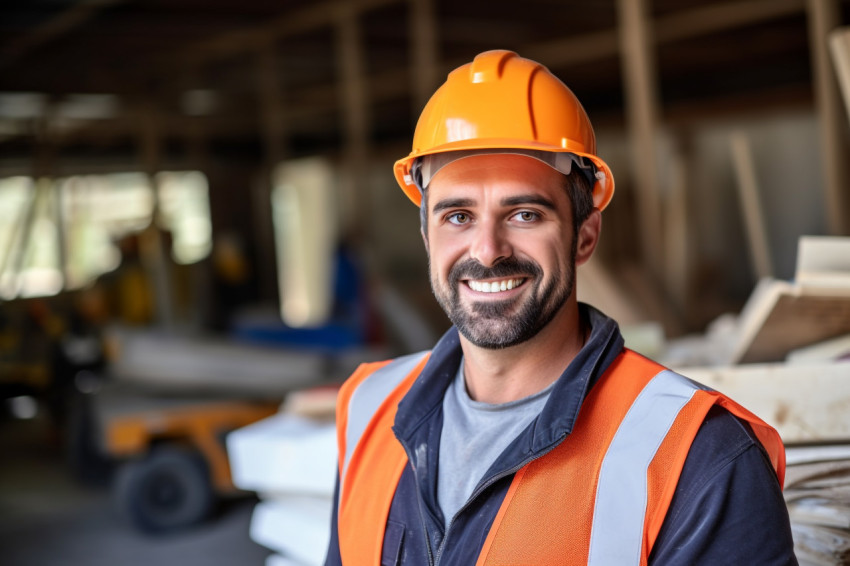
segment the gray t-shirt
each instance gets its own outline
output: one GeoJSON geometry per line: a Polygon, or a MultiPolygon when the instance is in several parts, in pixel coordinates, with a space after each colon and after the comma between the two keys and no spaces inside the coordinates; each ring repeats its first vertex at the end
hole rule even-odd
{"type": "Polygon", "coordinates": [[[457,374],[447,390],[443,402],[443,424],[440,443],[437,492],[439,503],[447,525],[459,509],[464,505],[483,476],[500,454],[531,422],[541,412],[555,383],[532,395],[519,400],[501,404],[492,404],[474,401],[470,398],[466,389],[461,361],[457,374]]]}

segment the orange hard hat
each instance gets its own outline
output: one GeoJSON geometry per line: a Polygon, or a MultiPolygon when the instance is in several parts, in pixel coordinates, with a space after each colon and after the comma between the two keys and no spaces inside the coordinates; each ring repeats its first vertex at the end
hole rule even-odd
{"type": "Polygon", "coordinates": [[[569,88],[542,65],[505,50],[494,50],[479,54],[473,61],[454,70],[425,106],[416,126],[411,153],[394,164],[395,177],[405,194],[418,206],[421,201],[421,192],[412,170],[418,158],[445,152],[479,150],[530,150],[534,152],[568,153],[574,155],[579,163],[588,160],[593,164],[593,205],[602,211],[609,202],[614,192],[614,179],[608,165],[596,155],[595,135],[585,110],[569,88]]]}

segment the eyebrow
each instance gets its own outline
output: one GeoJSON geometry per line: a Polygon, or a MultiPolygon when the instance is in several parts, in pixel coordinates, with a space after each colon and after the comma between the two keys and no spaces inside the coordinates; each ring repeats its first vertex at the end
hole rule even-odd
{"type": "Polygon", "coordinates": [[[554,202],[542,196],[535,194],[531,194],[527,195],[519,195],[505,198],[501,202],[501,206],[533,205],[537,205],[555,211],[556,207],[554,202]]]}
{"type": "Polygon", "coordinates": [[[463,198],[456,198],[454,199],[444,199],[435,203],[431,212],[433,214],[437,213],[444,210],[455,208],[459,208],[470,207],[474,205],[474,200],[463,198]]]}
{"type": "MultiPolygon", "coordinates": [[[[522,205],[537,205],[552,210],[556,210],[556,206],[553,201],[537,194],[528,194],[526,195],[519,195],[505,198],[500,203],[501,206],[506,207],[522,205]]],[[[436,202],[431,212],[433,214],[449,209],[460,208],[467,208],[475,205],[475,200],[466,198],[457,198],[453,199],[449,198],[436,202]]]]}

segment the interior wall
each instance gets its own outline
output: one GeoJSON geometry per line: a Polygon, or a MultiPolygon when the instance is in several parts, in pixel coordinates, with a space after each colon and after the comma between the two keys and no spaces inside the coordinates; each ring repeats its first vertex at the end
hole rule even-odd
{"type": "Polygon", "coordinates": [[[776,278],[793,279],[798,238],[805,234],[827,234],[823,177],[818,146],[818,127],[815,115],[809,112],[795,112],[705,125],[694,132],[694,154],[691,197],[699,254],[709,260],[720,261],[728,268],[728,286],[738,296],[751,288],[754,279],[738,194],[738,183],[733,166],[730,138],[733,132],[743,131],[750,143],[770,255],[776,278]]]}
{"type": "MultiPolygon", "coordinates": [[[[680,261],[685,274],[684,295],[680,315],[684,331],[697,331],[722,313],[738,311],[749,296],[757,280],[739,194],[739,183],[733,160],[731,135],[742,132],[750,144],[771,263],[774,277],[791,280],[794,276],[798,238],[803,235],[824,235],[828,233],[824,181],[820,157],[817,116],[810,110],[793,109],[748,116],[661,127],[658,142],[665,253],[672,248],[670,238],[685,238],[683,259],[667,258],[668,264],[680,261]],[[677,180],[676,167],[684,167],[685,215],[683,233],[673,234],[672,226],[681,219],[670,219],[673,194],[677,180]]],[[[638,228],[635,222],[636,198],[633,178],[641,172],[630,161],[628,141],[623,130],[608,128],[597,133],[598,152],[613,169],[617,187],[614,199],[603,215],[603,232],[597,256],[622,284],[621,292],[633,294],[632,301],[644,300],[630,285],[628,270],[641,263],[638,228]]],[[[644,271],[645,284],[664,297],[678,291],[669,287],[670,280],[654,280],[644,271]]]]}

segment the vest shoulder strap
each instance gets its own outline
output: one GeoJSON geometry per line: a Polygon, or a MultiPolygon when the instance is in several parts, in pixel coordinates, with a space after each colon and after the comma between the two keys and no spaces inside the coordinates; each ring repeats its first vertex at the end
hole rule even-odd
{"type": "Polygon", "coordinates": [[[338,523],[340,553],[345,563],[379,564],[386,521],[395,491],[407,460],[404,450],[393,434],[392,429],[398,404],[410,388],[429,358],[430,353],[419,353],[386,362],[361,365],[342,387],[337,404],[337,428],[340,463],[338,523]]]}

